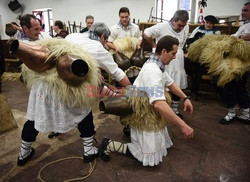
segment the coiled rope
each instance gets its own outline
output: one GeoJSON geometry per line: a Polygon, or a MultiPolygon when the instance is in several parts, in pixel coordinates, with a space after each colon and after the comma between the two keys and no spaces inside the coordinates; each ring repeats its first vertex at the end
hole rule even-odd
{"type": "MultiPolygon", "coordinates": [[[[83,180],[89,177],[92,173],[96,165],[96,158],[93,163],[93,165],[90,161],[89,164],[89,170],[87,174],[85,176],[77,178],[65,180],[64,182],[69,182],[83,180]]],[[[42,179],[41,175],[42,171],[47,167],[51,165],[65,160],[76,159],[81,159],[82,161],[82,157],[66,157],[68,158],[64,158],[53,161],[47,164],[41,168],[39,172],[39,176],[38,176],[41,181],[44,182],[46,182],[42,179]]]]}

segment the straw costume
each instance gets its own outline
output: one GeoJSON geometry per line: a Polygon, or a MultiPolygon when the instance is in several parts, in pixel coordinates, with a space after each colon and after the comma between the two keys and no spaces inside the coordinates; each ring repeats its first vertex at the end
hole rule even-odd
{"type": "Polygon", "coordinates": [[[248,42],[238,38],[239,37],[224,35],[208,35],[203,38],[198,40],[191,45],[188,51],[188,56],[191,60],[200,62],[208,67],[208,73],[213,76],[218,77],[217,85],[221,87],[222,98],[224,102],[228,108],[228,114],[223,118],[220,121],[221,124],[228,124],[232,123],[236,119],[246,123],[250,124],[249,108],[250,102],[246,86],[248,75],[250,68],[250,45],[248,42]],[[237,112],[237,105],[240,107],[238,114],[237,112]]]}
{"type": "Polygon", "coordinates": [[[102,141],[100,152],[100,156],[105,162],[109,161],[111,152],[118,152],[134,158],[141,162],[143,166],[154,166],[159,164],[167,154],[167,149],[171,147],[173,144],[168,132],[167,125],[168,120],[174,123],[180,127],[181,130],[182,127],[188,130],[182,130],[187,137],[193,137],[193,129],[188,126],[182,119],[175,114],[169,105],[171,102],[171,98],[169,94],[164,94],[165,90],[165,86],[185,100],[184,103],[185,110],[192,112],[192,105],[190,101],[187,97],[168,74],[165,69],[165,65],[169,64],[170,61],[175,58],[175,54],[177,53],[179,41],[171,36],[164,36],[157,44],[156,53],[152,53],[147,61],[146,61],[132,87],[127,87],[126,94],[130,107],[132,107],[132,112],[127,116],[122,116],[121,120],[125,125],[129,125],[131,130],[131,134],[130,136],[131,142],[127,144],[105,138],[102,141]]]}
{"type": "Polygon", "coordinates": [[[23,60],[22,73],[24,80],[30,90],[30,93],[27,112],[27,118],[28,120],[24,125],[22,133],[22,144],[18,159],[18,165],[21,166],[25,164],[34,153],[34,150],[31,146],[36,139],[39,132],[54,132],[65,133],[76,127],[78,127],[80,133],[83,141],[84,151],[83,157],[85,162],[89,162],[98,156],[98,149],[92,146],[93,138],[95,133],[91,108],[93,97],[87,97],[87,85],[94,85],[98,86],[99,82],[99,69],[97,63],[83,50],[78,46],[63,39],[48,39],[35,42],[39,45],[48,50],[49,53],[47,59],[44,64],[54,65],[50,67],[50,68],[40,72],[29,69],[29,63],[35,60],[23,60]],[[88,71],[85,75],[79,76],[74,75],[71,71],[73,63],[71,58],[84,60],[88,67],[88,71]],[[68,66],[72,63],[70,69],[68,66]]]}

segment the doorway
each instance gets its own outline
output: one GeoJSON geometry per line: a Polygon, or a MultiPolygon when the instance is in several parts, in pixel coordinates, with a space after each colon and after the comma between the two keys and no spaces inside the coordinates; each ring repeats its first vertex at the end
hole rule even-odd
{"type": "Polygon", "coordinates": [[[53,16],[52,9],[50,8],[46,8],[42,9],[36,9],[32,11],[32,14],[38,18],[39,20],[40,18],[41,24],[41,31],[42,31],[49,34],[49,35],[53,35],[53,16]]]}

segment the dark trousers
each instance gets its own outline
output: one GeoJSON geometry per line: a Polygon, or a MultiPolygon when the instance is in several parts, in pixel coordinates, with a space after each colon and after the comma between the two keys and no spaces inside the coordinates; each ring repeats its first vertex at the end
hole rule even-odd
{"type": "Polygon", "coordinates": [[[176,95],[172,93],[171,94],[171,98],[172,100],[178,102],[176,101],[180,101],[180,97],[179,97],[176,95]]]}
{"type": "Polygon", "coordinates": [[[222,98],[227,107],[232,107],[238,104],[240,107],[241,108],[249,108],[250,104],[250,101],[248,93],[246,86],[248,77],[248,73],[245,73],[242,78],[237,80],[235,79],[225,85],[222,89],[222,98]]]}
{"type": "Polygon", "coordinates": [[[191,61],[187,58],[185,58],[184,63],[185,70],[187,74],[187,75],[191,77],[191,93],[193,93],[198,94],[200,85],[202,80],[202,75],[207,73],[207,67],[206,69],[205,65],[201,65],[200,63],[191,61]]]}
{"type": "MultiPolygon", "coordinates": [[[[94,135],[95,133],[95,129],[93,121],[93,117],[92,110],[78,125],[78,129],[80,133],[80,137],[90,137],[94,135]]],[[[23,128],[21,137],[22,139],[23,140],[27,142],[33,142],[35,141],[37,136],[39,132],[34,128],[34,121],[27,120],[23,128]]]]}

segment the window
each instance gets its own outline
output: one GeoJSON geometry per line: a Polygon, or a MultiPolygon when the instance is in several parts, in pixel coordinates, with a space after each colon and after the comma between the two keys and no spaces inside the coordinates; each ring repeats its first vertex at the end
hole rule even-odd
{"type": "Polygon", "coordinates": [[[176,10],[180,9],[187,10],[189,13],[189,22],[194,22],[195,18],[196,6],[198,0],[155,0],[156,5],[155,3],[156,11],[155,9],[156,17],[152,17],[152,20],[158,22],[162,22],[171,19],[176,10]]]}

